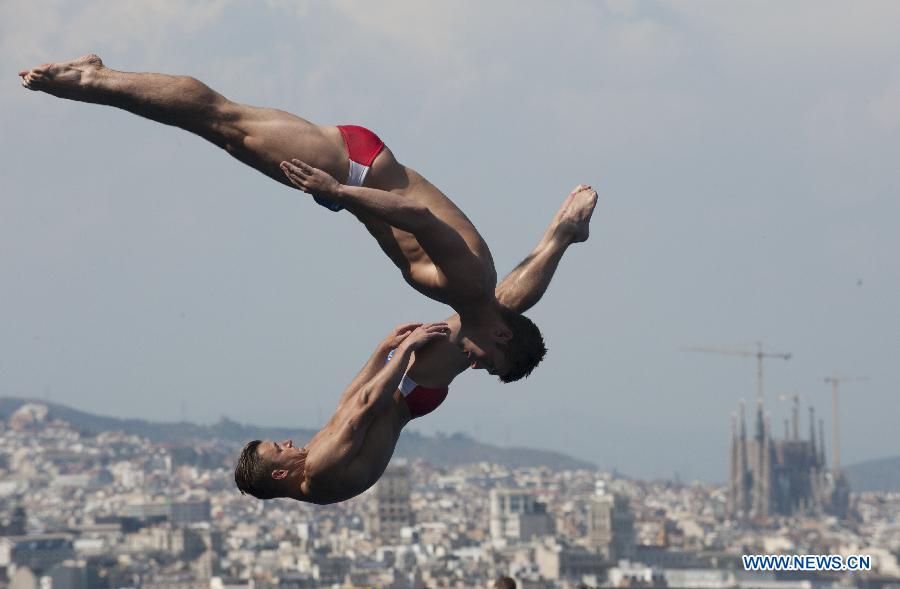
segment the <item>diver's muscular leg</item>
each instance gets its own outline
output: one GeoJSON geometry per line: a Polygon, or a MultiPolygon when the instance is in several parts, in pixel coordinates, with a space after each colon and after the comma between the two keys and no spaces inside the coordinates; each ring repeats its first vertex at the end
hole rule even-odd
{"type": "Polygon", "coordinates": [[[517,267],[498,284],[495,295],[500,303],[517,312],[522,313],[534,306],[541,298],[547,289],[564,253],[570,245],[586,241],[589,236],[589,223],[598,199],[596,191],[586,185],[579,185],[567,196],[538,245],[517,267]]]}
{"type": "Polygon", "coordinates": [[[338,178],[347,178],[347,161],[339,131],[333,127],[321,127],[284,111],[243,105],[230,101],[195,78],[154,73],[132,73],[116,71],[106,67],[97,55],[89,55],[73,61],[47,64],[20,73],[23,85],[29,89],[43,91],[62,98],[117,107],[158,122],[179,127],[207,139],[240,160],[283,184],[291,185],[279,168],[279,163],[285,159],[296,158],[312,161],[338,178]]]}

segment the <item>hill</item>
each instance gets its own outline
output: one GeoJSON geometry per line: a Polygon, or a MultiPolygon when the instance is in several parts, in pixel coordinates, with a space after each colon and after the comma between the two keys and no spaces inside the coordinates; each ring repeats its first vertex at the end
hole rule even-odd
{"type": "Polygon", "coordinates": [[[891,457],[861,462],[844,467],[844,472],[849,481],[851,490],[860,491],[900,492],[900,456],[891,457]]]}
{"type": "MultiPolygon", "coordinates": [[[[140,419],[125,419],[98,415],[82,411],[63,405],[40,400],[5,397],[0,399],[0,419],[5,421],[25,403],[34,403],[48,407],[48,419],[59,419],[84,432],[120,431],[146,438],[155,443],[178,445],[213,442],[237,449],[251,439],[295,439],[299,442],[311,439],[315,430],[284,427],[265,427],[239,423],[225,417],[210,425],[202,425],[189,422],[156,422],[140,419]]],[[[464,434],[428,436],[412,432],[403,432],[394,455],[411,460],[421,459],[436,467],[446,467],[484,461],[504,465],[508,467],[545,466],[555,469],[594,469],[594,465],[557,452],[522,447],[500,447],[479,442],[464,434]]]]}

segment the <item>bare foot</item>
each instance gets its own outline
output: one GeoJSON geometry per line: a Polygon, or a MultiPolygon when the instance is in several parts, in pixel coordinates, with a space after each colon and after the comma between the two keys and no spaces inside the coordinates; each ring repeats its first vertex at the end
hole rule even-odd
{"type": "Polygon", "coordinates": [[[79,93],[104,66],[100,58],[94,54],[90,54],[68,62],[50,63],[44,64],[28,70],[21,70],[18,75],[22,78],[21,84],[26,88],[37,91],[42,91],[64,98],[76,98],[79,93]]]}
{"type": "Polygon", "coordinates": [[[579,185],[571,191],[562,204],[554,219],[553,234],[569,239],[572,244],[586,241],[589,236],[589,223],[598,199],[598,193],[588,185],[579,185]]]}

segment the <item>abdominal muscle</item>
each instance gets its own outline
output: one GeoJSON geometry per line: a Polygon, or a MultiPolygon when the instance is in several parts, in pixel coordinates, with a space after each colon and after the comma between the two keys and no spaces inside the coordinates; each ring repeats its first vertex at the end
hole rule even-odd
{"type": "Polygon", "coordinates": [[[410,420],[410,414],[401,393],[398,389],[394,394],[394,399],[390,408],[383,411],[375,417],[367,430],[360,451],[350,462],[340,477],[341,486],[349,493],[348,498],[363,492],[377,482],[390,462],[399,436],[403,428],[410,420]]]}
{"type": "MultiPolygon", "coordinates": [[[[416,171],[398,162],[386,146],[375,159],[364,185],[408,197],[429,208],[431,212],[458,232],[474,255],[481,260],[488,275],[494,273],[493,259],[487,245],[472,223],[458,207],[436,187],[416,171]]],[[[410,284],[428,296],[442,300],[433,289],[441,289],[441,275],[431,259],[412,234],[392,226],[378,219],[360,218],[384,251],[401,270],[410,284]]]]}

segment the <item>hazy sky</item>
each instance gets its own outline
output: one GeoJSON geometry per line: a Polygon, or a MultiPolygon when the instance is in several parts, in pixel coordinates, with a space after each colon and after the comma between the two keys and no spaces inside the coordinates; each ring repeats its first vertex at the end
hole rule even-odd
{"type": "Polygon", "coordinates": [[[484,441],[555,449],[639,476],[726,477],[730,416],[740,399],[755,396],[754,360],[683,352],[689,344],[753,349],[755,340],[795,357],[766,363],[767,406],[779,437],[788,406],[777,396],[799,392],[830,421],[830,390],[822,378],[835,370],[872,379],[842,388],[844,463],[900,453],[900,313],[900,231],[900,3],[838,1],[725,3],[714,1],[500,2],[134,1],[4,0],[0,2],[0,101],[0,395],[37,396],[108,415],[211,422],[223,415],[246,423],[320,426],[375,343],[397,322],[444,318],[450,310],[413,292],[350,214],[336,215],[235,161],[197,137],[110,108],[68,102],[20,88],[16,72],[21,68],[96,51],[114,69],[192,74],[236,101],[282,108],[323,124],[365,124],[381,135],[401,160],[423,173],[464,209],[488,241],[502,275],[534,246],[565,194],[581,181],[596,186],[601,194],[589,242],[569,251],[546,298],[530,314],[543,329],[551,352],[529,380],[506,386],[478,372],[461,375],[441,409],[409,426],[423,433],[465,431],[484,441]]]}

